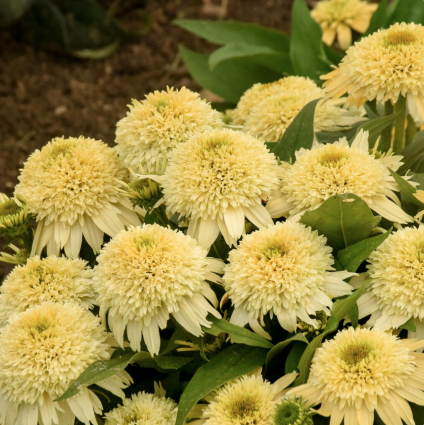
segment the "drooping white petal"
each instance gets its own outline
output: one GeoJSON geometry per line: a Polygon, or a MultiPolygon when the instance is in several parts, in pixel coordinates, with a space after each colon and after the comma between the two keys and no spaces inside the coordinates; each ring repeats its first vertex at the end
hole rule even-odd
{"type": "Polygon", "coordinates": [[[258,228],[267,227],[273,225],[273,222],[270,214],[264,206],[260,204],[256,204],[249,207],[243,207],[244,213],[247,219],[258,228]]]}
{"type": "Polygon", "coordinates": [[[272,218],[279,218],[284,216],[284,217],[288,216],[289,212],[296,206],[294,204],[288,201],[284,198],[276,198],[269,200],[266,205],[266,209],[272,218]]]}
{"type": "Polygon", "coordinates": [[[214,243],[220,232],[217,220],[210,218],[206,219],[202,217],[199,221],[200,221],[199,228],[199,234],[198,239],[199,245],[203,248],[209,249],[213,243],[214,243]]]}
{"type": "Polygon", "coordinates": [[[413,222],[413,218],[403,211],[402,209],[382,195],[371,196],[372,203],[368,205],[369,207],[388,220],[402,224],[413,222]]]}
{"type": "Polygon", "coordinates": [[[357,135],[352,143],[351,147],[354,148],[361,150],[367,153],[368,153],[369,149],[369,144],[368,140],[369,136],[369,132],[362,129],[361,129],[357,135]]]}

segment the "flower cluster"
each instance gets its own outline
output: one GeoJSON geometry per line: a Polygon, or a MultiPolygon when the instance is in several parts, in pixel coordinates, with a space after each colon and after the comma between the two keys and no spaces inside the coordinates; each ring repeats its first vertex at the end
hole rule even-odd
{"type": "MultiPolygon", "coordinates": [[[[307,77],[292,75],[267,84],[257,83],[246,91],[235,108],[222,116],[197,94],[185,88],[150,93],[143,101],[133,101],[130,112],[118,123],[115,149],[91,138],[55,138],[25,161],[13,199],[0,193],[0,234],[14,254],[0,253],[0,259],[16,265],[0,286],[0,425],[95,425],[313,425],[317,414],[329,418],[330,425],[373,425],[376,413],[385,425],[415,424],[416,405],[424,406],[424,228],[423,174],[413,160],[423,154],[421,132],[410,146],[404,143],[416,120],[405,111],[406,95],[413,96],[417,109],[424,111],[422,95],[423,30],[421,25],[400,23],[364,38],[348,49],[339,67],[327,76],[324,90],[307,77]],[[304,105],[326,96],[318,102],[314,116],[304,105]],[[358,106],[375,99],[364,108],[342,108],[343,101],[358,106]],[[336,99],[348,92],[347,99],[336,99]]],[[[350,28],[364,33],[375,7],[360,0],[323,0],[311,14],[323,26],[325,42],[332,43],[337,33],[341,48],[350,44],[350,28]]]]}

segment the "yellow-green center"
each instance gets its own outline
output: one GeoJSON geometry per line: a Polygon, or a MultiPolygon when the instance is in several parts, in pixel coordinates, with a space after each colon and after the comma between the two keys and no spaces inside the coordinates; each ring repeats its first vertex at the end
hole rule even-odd
{"type": "Polygon", "coordinates": [[[242,423],[250,424],[253,423],[248,420],[256,414],[259,410],[259,405],[257,400],[252,396],[246,393],[246,395],[232,402],[229,407],[229,415],[230,419],[237,420],[242,423]]]}
{"type": "Polygon", "coordinates": [[[19,212],[20,207],[12,200],[9,200],[4,203],[0,205],[0,217],[2,217],[15,214],[15,213],[19,212]]]}
{"type": "Polygon", "coordinates": [[[415,35],[411,32],[407,30],[396,30],[398,31],[389,32],[387,35],[386,43],[390,46],[401,46],[401,45],[405,46],[413,44],[417,39],[415,35]]]}
{"type": "Polygon", "coordinates": [[[362,360],[366,360],[373,351],[372,345],[366,342],[362,342],[357,344],[346,347],[341,354],[341,359],[349,366],[355,366],[359,364],[362,360]]]}

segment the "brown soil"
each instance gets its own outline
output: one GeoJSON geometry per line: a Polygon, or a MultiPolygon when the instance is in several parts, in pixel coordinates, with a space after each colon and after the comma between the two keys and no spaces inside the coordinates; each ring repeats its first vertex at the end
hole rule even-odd
{"type": "MultiPolygon", "coordinates": [[[[173,25],[171,20],[178,18],[217,19],[216,9],[212,0],[151,0],[144,11],[136,6],[124,8],[117,17],[133,27],[140,19],[141,13],[148,13],[152,21],[152,29],[148,36],[120,46],[112,56],[102,61],[84,61],[46,51],[41,51],[15,41],[8,31],[0,32],[0,192],[12,195],[20,168],[31,152],[40,147],[56,136],[77,136],[82,135],[99,139],[113,145],[116,122],[125,116],[128,104],[132,98],[142,99],[147,92],[164,89],[167,85],[178,87],[185,86],[196,91],[200,88],[192,79],[178,58],[178,43],[199,51],[207,51],[212,46],[173,25]]],[[[289,32],[290,9],[294,0],[228,0],[226,18],[257,23],[289,32]]],[[[0,281],[9,268],[0,262],[0,281]]],[[[117,2],[103,0],[105,6],[117,2]]],[[[213,0],[219,5],[222,0],[213,0]]]]}

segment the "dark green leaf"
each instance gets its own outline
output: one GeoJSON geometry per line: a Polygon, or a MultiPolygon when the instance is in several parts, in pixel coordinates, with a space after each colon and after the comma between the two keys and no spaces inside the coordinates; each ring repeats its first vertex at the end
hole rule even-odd
{"type": "MultiPolygon", "coordinates": [[[[365,131],[369,131],[369,144],[370,148],[372,148],[384,129],[391,125],[399,113],[400,112],[373,120],[368,121],[359,126],[357,130],[357,135],[361,129],[365,131]]],[[[350,140],[350,145],[356,136],[350,140]]]]}
{"type": "Polygon", "coordinates": [[[34,0],[0,0],[0,27],[3,26],[9,25],[20,19],[25,12],[29,9],[34,0]]]}
{"type": "Polygon", "coordinates": [[[383,234],[370,238],[366,239],[348,247],[339,251],[337,254],[337,259],[341,265],[343,269],[352,272],[356,272],[358,268],[381,243],[390,235],[391,231],[388,231],[383,234]]]}
{"type": "Polygon", "coordinates": [[[357,304],[355,303],[352,307],[347,313],[351,322],[352,327],[356,328],[358,326],[359,314],[359,310],[357,304]]]}
{"type": "Polygon", "coordinates": [[[295,74],[308,77],[321,84],[319,77],[327,73],[331,70],[330,63],[325,55],[322,40],[322,32],[320,26],[312,19],[308,8],[303,0],[295,0],[293,5],[292,14],[292,32],[290,42],[290,54],[295,74]]]}
{"type": "Polygon", "coordinates": [[[303,384],[307,381],[311,364],[315,351],[321,344],[322,340],[326,334],[333,332],[337,329],[338,323],[337,319],[333,316],[330,316],[327,322],[327,326],[323,332],[312,340],[307,347],[304,352],[298,364],[299,374],[293,385],[297,386],[303,384]]]}
{"type": "Polygon", "coordinates": [[[207,333],[217,336],[222,333],[228,333],[231,338],[233,343],[237,343],[244,344],[251,346],[261,347],[266,348],[272,348],[275,346],[273,344],[262,337],[244,328],[232,324],[223,319],[218,319],[212,315],[208,315],[208,320],[212,322],[212,323],[210,328],[202,327],[202,330],[207,333]]]}
{"type": "Polygon", "coordinates": [[[191,357],[167,356],[157,356],[156,355],[155,360],[159,366],[163,369],[179,369],[192,361],[194,359],[191,357]]]}
{"type": "Polygon", "coordinates": [[[186,387],[180,399],[179,404],[176,425],[183,425],[188,414],[198,401],[211,392],[227,382],[250,372],[264,364],[268,350],[263,348],[244,345],[235,344],[220,353],[203,366],[199,368],[186,387]]]}
{"type": "Polygon", "coordinates": [[[399,168],[398,173],[403,175],[406,171],[410,170],[414,172],[424,172],[424,131],[422,131],[417,133],[413,140],[411,144],[405,147],[402,153],[404,157],[403,160],[404,164],[399,168]]]}
{"type": "Polygon", "coordinates": [[[188,340],[188,339],[190,335],[188,332],[181,328],[177,328],[171,337],[165,349],[161,352],[160,353],[161,356],[166,354],[172,351],[177,348],[181,347],[181,345],[175,343],[176,340],[180,340],[184,341],[188,340]]]}
{"type": "Polygon", "coordinates": [[[410,173],[409,175],[413,176],[411,180],[419,184],[417,188],[417,189],[424,190],[424,173],[410,173]]]}
{"type": "Polygon", "coordinates": [[[218,66],[212,71],[210,70],[207,55],[200,54],[180,46],[180,50],[184,63],[194,79],[201,85],[227,100],[231,102],[237,103],[244,92],[257,82],[266,83],[277,80],[281,77],[281,75],[262,66],[242,59],[238,59],[228,60],[218,66]]]}
{"type": "Polygon", "coordinates": [[[424,424],[424,406],[420,406],[413,403],[409,403],[412,411],[413,412],[413,416],[416,424],[424,424]]]}
{"type": "Polygon", "coordinates": [[[326,57],[329,59],[332,64],[337,65],[338,65],[343,58],[345,53],[338,50],[337,50],[332,47],[327,45],[328,44],[323,43],[323,46],[326,57]]]}
{"type": "Polygon", "coordinates": [[[364,35],[365,36],[366,36],[375,32],[380,29],[385,28],[388,20],[387,1],[388,0],[381,0],[377,10],[374,13],[371,19],[368,29],[364,35]]]}
{"type": "Polygon", "coordinates": [[[76,395],[79,391],[79,386],[84,385],[89,386],[114,375],[119,372],[125,369],[130,363],[134,363],[146,359],[151,359],[151,355],[147,352],[140,352],[124,351],[121,355],[110,360],[106,361],[97,361],[90,365],[70,386],[63,395],[54,401],[61,401],[76,395]]]}
{"type": "Polygon", "coordinates": [[[333,304],[332,313],[328,320],[327,325],[323,333],[314,338],[309,344],[304,352],[298,365],[299,375],[295,382],[295,386],[305,383],[308,379],[310,367],[316,349],[320,346],[324,336],[337,330],[339,324],[352,309],[360,295],[362,295],[370,281],[369,279],[363,283],[361,287],[348,297],[342,300],[338,300],[333,304]]]}
{"type": "Polygon", "coordinates": [[[407,201],[416,205],[422,209],[424,208],[424,203],[420,202],[414,195],[416,193],[417,189],[413,186],[410,183],[393,171],[389,169],[390,172],[393,177],[398,185],[401,193],[405,198],[407,201]]]}
{"type": "Polygon", "coordinates": [[[230,59],[240,58],[244,58],[259,65],[262,65],[276,72],[281,73],[292,74],[293,70],[289,54],[285,52],[276,51],[266,46],[258,46],[237,42],[231,42],[218,49],[210,55],[209,60],[210,69],[213,71],[217,65],[230,59]]]}
{"type": "Polygon", "coordinates": [[[411,317],[408,321],[399,327],[400,329],[404,329],[412,332],[416,332],[416,327],[415,322],[413,317],[411,317]]]}
{"type": "Polygon", "coordinates": [[[305,344],[300,342],[296,342],[293,346],[288,355],[285,364],[285,374],[287,374],[296,371],[300,360],[306,348],[305,344]]]}
{"type": "Polygon", "coordinates": [[[338,323],[346,317],[356,303],[358,298],[361,296],[371,281],[371,278],[362,283],[361,287],[355,291],[349,296],[343,299],[339,299],[333,304],[332,313],[335,317],[338,323]]]}
{"type": "Polygon", "coordinates": [[[374,217],[366,202],[355,195],[351,194],[345,195],[335,195],[326,200],[320,207],[312,211],[305,212],[301,219],[302,223],[311,228],[327,238],[327,244],[331,246],[336,254],[340,250],[370,237],[372,229],[377,225],[379,218],[374,217]]]}
{"type": "Polygon", "coordinates": [[[356,136],[358,128],[362,125],[361,121],[343,130],[331,132],[317,132],[316,134],[317,140],[321,143],[333,143],[337,141],[341,138],[345,138],[348,140],[350,140],[356,136]]]}
{"type": "Polygon", "coordinates": [[[126,34],[119,25],[96,0],[35,0],[29,10],[18,23],[17,33],[20,40],[33,44],[39,47],[66,52],[84,58],[100,59],[111,53],[117,46],[119,42],[126,34]]]}
{"type": "Polygon", "coordinates": [[[273,150],[275,156],[286,162],[295,161],[295,152],[301,148],[310,149],[313,143],[314,135],[313,125],[316,105],[320,99],[316,99],[304,106],[287,129],[281,139],[276,145],[273,150]]]}
{"type": "Polygon", "coordinates": [[[211,21],[182,19],[178,19],[172,22],[184,29],[204,38],[212,43],[223,44],[234,42],[239,42],[257,46],[266,46],[281,52],[289,52],[289,40],[287,36],[281,32],[255,24],[233,21],[211,21]]]}
{"type": "Polygon", "coordinates": [[[389,19],[387,24],[388,26],[392,25],[397,22],[404,22],[409,23],[413,22],[418,23],[424,23],[424,2],[420,1],[412,0],[402,0],[397,3],[389,19]]]}
{"type": "Polygon", "coordinates": [[[295,342],[302,342],[308,344],[308,341],[305,336],[301,333],[297,333],[292,337],[286,340],[281,342],[276,345],[269,351],[267,356],[266,363],[268,363],[277,355],[287,347],[290,343],[295,342]]]}

